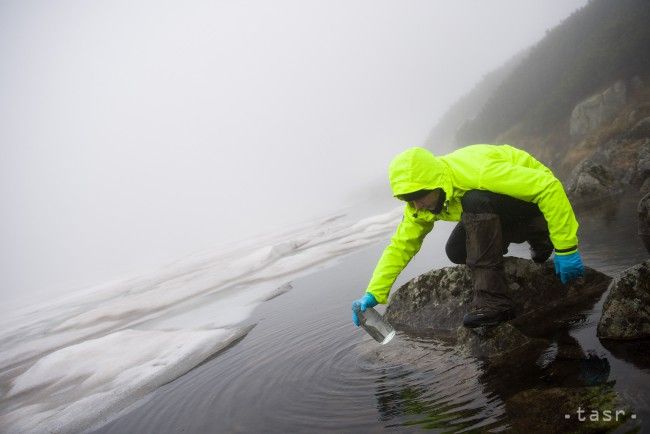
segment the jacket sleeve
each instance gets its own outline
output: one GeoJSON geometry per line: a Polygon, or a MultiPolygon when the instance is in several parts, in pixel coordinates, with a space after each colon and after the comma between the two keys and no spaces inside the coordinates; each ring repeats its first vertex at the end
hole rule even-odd
{"type": "Polygon", "coordinates": [[[578,224],[572,208],[561,183],[548,168],[540,164],[539,168],[520,166],[507,161],[496,160],[484,165],[479,181],[480,189],[508,195],[519,199],[537,204],[547,222],[551,241],[556,250],[564,250],[577,248],[578,240],[577,236],[578,224]]]}
{"type": "Polygon", "coordinates": [[[393,284],[398,276],[414,256],[420,249],[425,236],[432,230],[435,221],[423,221],[412,217],[408,211],[408,206],[402,220],[391,239],[390,243],[385,249],[376,266],[366,291],[374,296],[378,303],[385,304],[393,284]]]}

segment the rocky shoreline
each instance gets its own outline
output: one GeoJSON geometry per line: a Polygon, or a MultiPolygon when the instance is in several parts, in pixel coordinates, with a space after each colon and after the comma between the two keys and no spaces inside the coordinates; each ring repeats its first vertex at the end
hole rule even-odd
{"type": "MultiPolygon", "coordinates": [[[[429,271],[406,283],[393,293],[384,316],[396,329],[411,336],[436,338],[469,356],[484,360],[487,374],[523,383],[540,377],[545,381],[511,393],[505,383],[501,395],[512,418],[512,428],[518,431],[534,428],[546,432],[599,432],[619,428],[630,421],[630,410],[625,418],[593,421],[585,424],[575,418],[558,421],[557,414],[569,414],[575,407],[600,414],[610,408],[627,409],[625,402],[613,389],[614,381],[608,381],[610,366],[606,358],[585,351],[570,333],[572,327],[585,321],[586,317],[607,291],[597,328],[597,336],[605,348],[646,369],[650,335],[650,260],[635,265],[612,277],[588,267],[583,279],[571,285],[564,286],[555,275],[551,260],[541,265],[523,258],[505,257],[504,264],[509,296],[515,301],[517,315],[514,320],[494,327],[467,329],[462,326],[462,318],[472,297],[471,273],[467,266],[459,265],[429,271]]],[[[650,193],[639,204],[639,235],[650,235],[650,193]]],[[[650,253],[649,240],[643,239],[650,253]]]]}

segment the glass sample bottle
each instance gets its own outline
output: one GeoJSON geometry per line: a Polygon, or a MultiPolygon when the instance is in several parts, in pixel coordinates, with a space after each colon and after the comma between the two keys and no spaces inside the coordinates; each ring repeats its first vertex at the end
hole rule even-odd
{"type": "Polygon", "coordinates": [[[382,345],[387,343],[395,336],[395,330],[374,308],[370,307],[363,312],[361,311],[357,312],[357,313],[361,327],[378,342],[382,344],[382,345]]]}

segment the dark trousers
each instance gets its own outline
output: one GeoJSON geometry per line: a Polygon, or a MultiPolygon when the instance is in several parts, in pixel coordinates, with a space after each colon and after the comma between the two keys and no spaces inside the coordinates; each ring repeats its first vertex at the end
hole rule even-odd
{"type": "MultiPolygon", "coordinates": [[[[497,214],[500,218],[504,242],[503,253],[507,253],[507,247],[511,242],[520,243],[528,241],[532,244],[536,242],[545,242],[550,243],[546,222],[541,212],[536,204],[524,201],[505,195],[482,190],[471,190],[466,192],[461,201],[463,212],[472,213],[490,213],[497,214]]],[[[466,240],[466,230],[460,221],[453,230],[447,242],[445,249],[447,255],[452,262],[458,264],[465,264],[467,259],[466,240]]]]}

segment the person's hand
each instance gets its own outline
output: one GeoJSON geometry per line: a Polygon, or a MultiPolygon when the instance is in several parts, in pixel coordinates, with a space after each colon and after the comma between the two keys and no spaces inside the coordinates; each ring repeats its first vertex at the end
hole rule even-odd
{"type": "Polygon", "coordinates": [[[565,255],[555,253],[554,258],[555,273],[559,277],[563,284],[567,284],[571,281],[584,275],[584,266],[580,255],[577,250],[575,252],[565,255]]]}
{"type": "Polygon", "coordinates": [[[378,304],[376,300],[372,294],[366,293],[361,299],[355,300],[352,304],[352,319],[354,324],[358,327],[360,324],[357,314],[359,311],[364,312],[367,308],[376,306],[378,304]]]}

